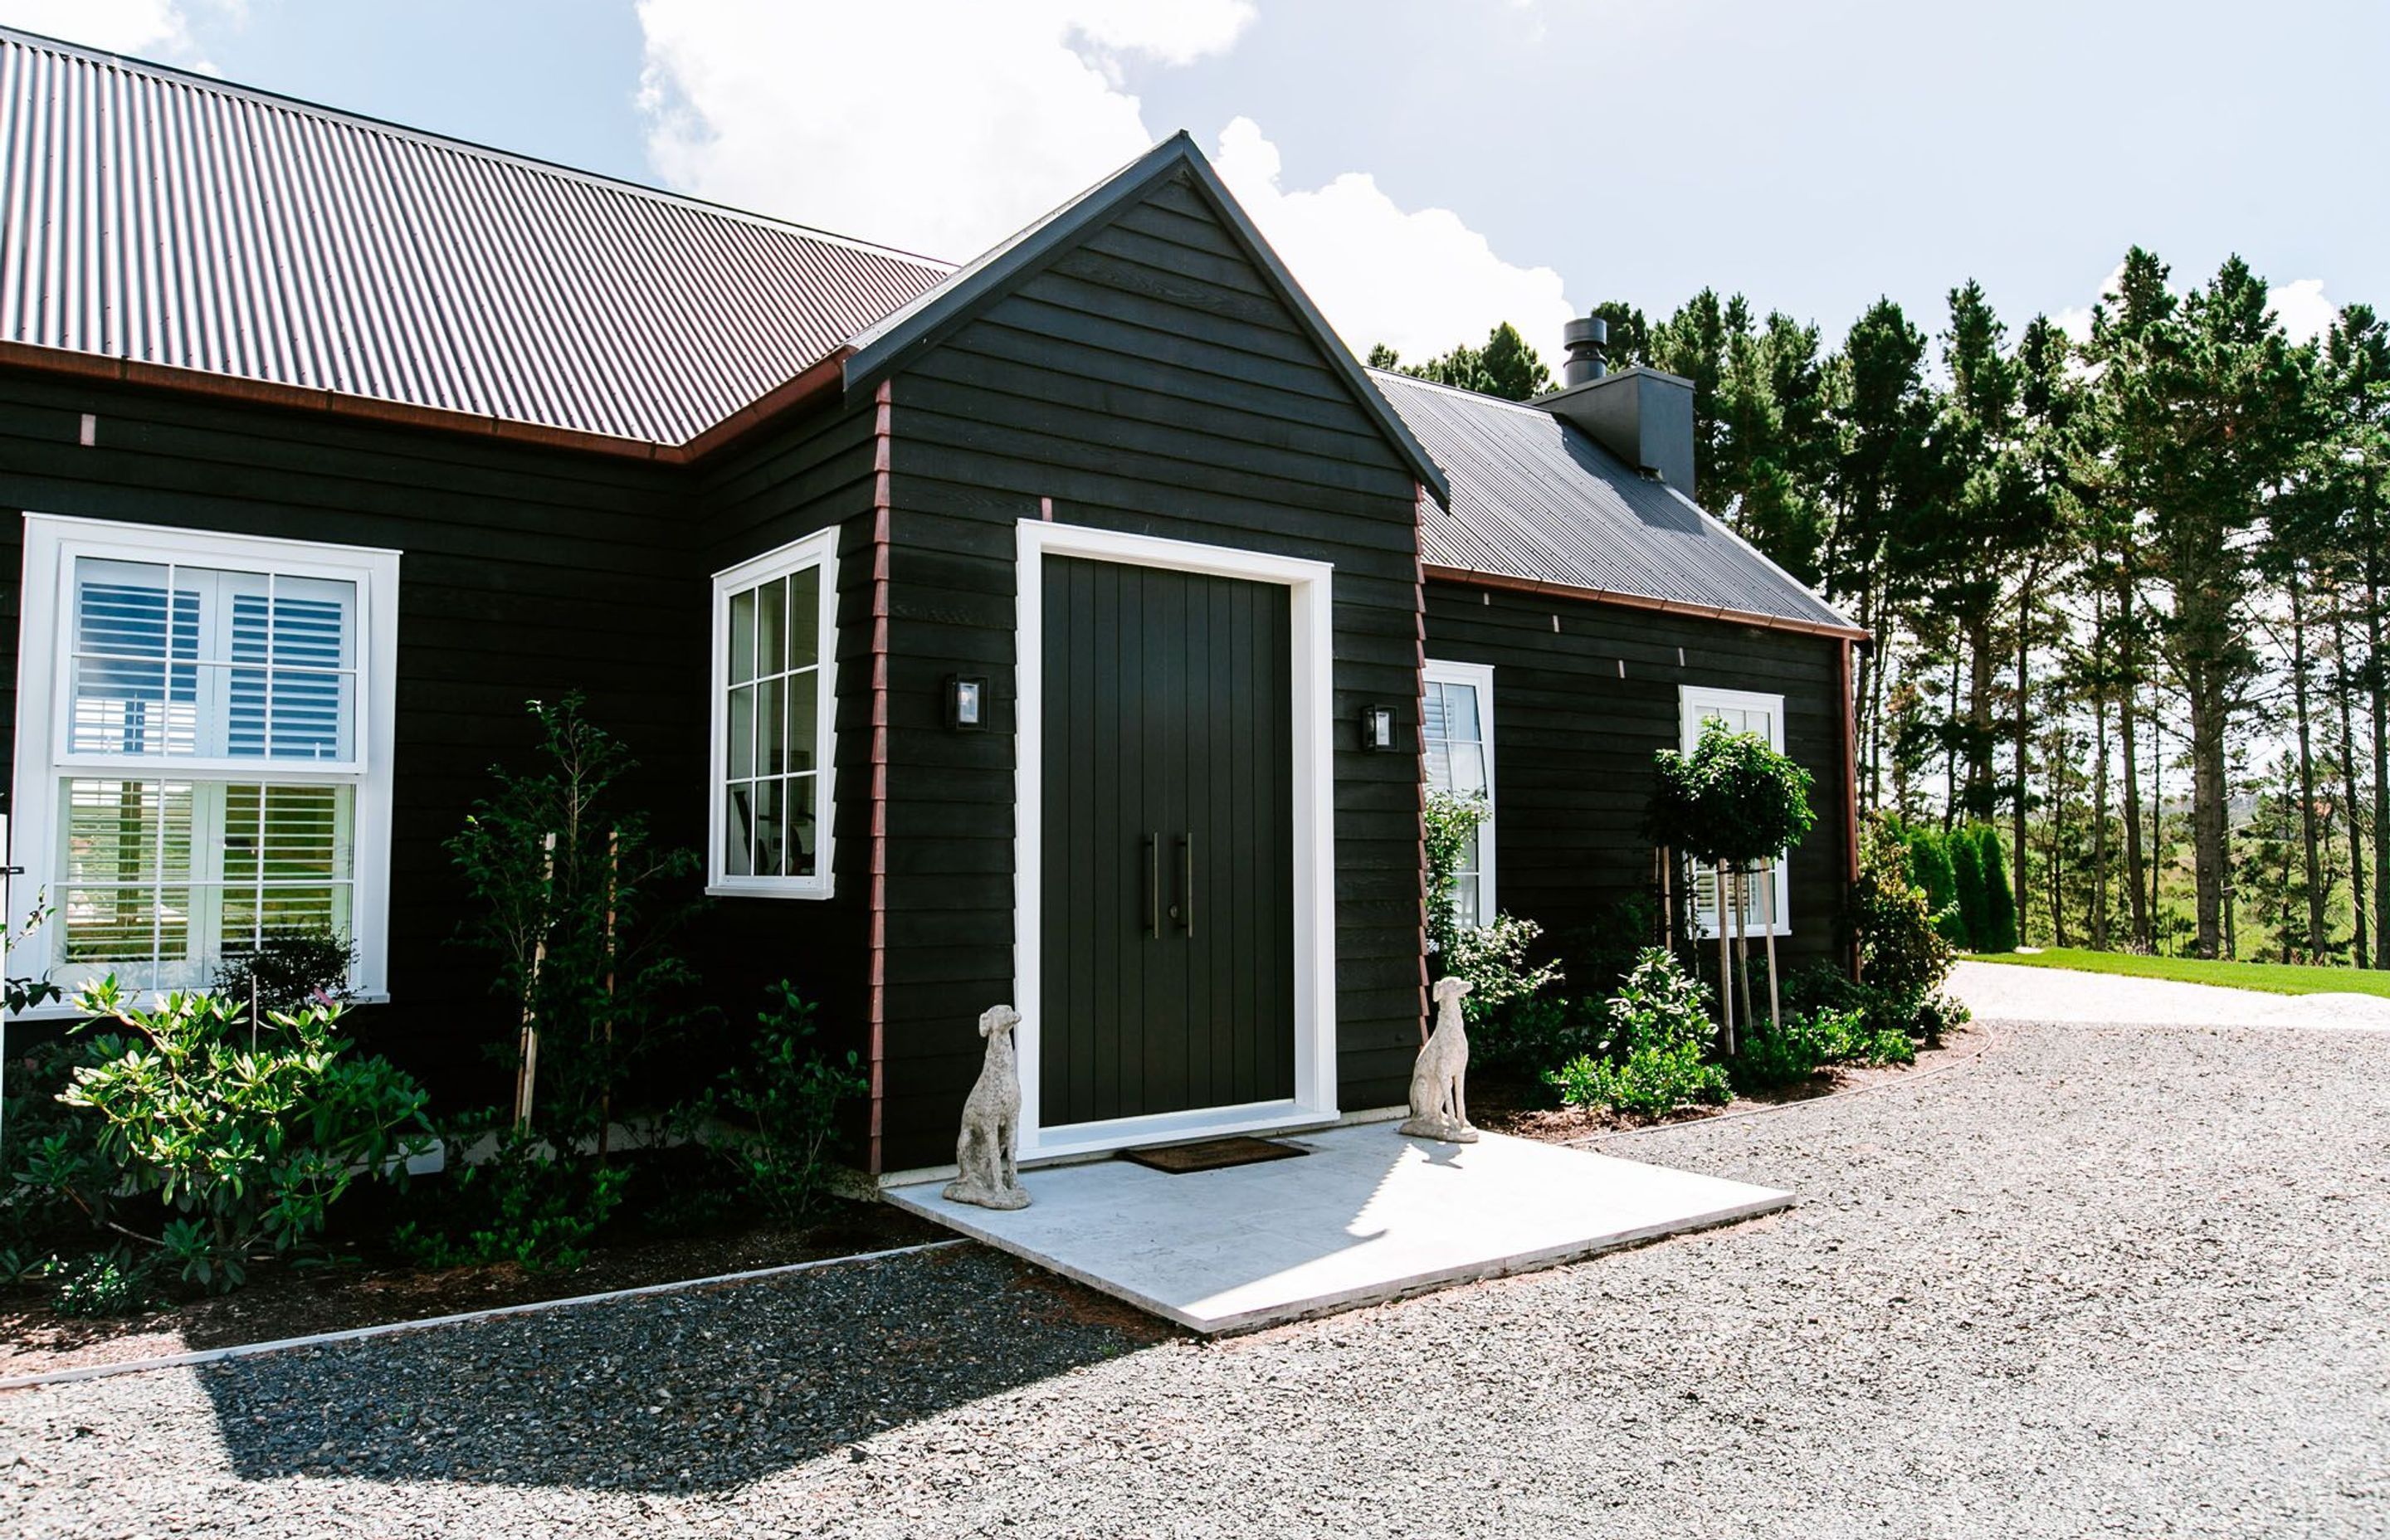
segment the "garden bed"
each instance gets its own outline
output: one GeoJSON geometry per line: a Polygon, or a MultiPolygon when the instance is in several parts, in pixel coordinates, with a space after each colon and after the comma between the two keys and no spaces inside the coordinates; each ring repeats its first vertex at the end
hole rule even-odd
{"type": "Polygon", "coordinates": [[[425,1270],[359,1246],[344,1247],[338,1265],[302,1269],[261,1264],[245,1287],[228,1295],[189,1299],[126,1317],[71,1317],[56,1312],[45,1290],[20,1288],[0,1291],[0,1379],[100,1364],[123,1362],[641,1287],[890,1249],[944,1238],[946,1232],[887,1204],[836,1199],[805,1225],[727,1226],[692,1234],[632,1238],[594,1247],[580,1267],[533,1273],[510,1264],[425,1270]]]}
{"type": "Polygon", "coordinates": [[[1892,1081],[1972,1056],[1980,1047],[1981,1029],[1963,1024],[1945,1033],[1934,1044],[1919,1047],[1914,1064],[1880,1065],[1843,1064],[1823,1068],[1796,1084],[1741,1094],[1724,1104],[1686,1107],[1655,1118],[1606,1109],[1561,1107],[1552,1089],[1523,1074],[1489,1069],[1471,1072],[1469,1088],[1471,1121],[1485,1130],[1552,1143],[1573,1143],[1600,1136],[1700,1121],[1759,1108],[1802,1102],[1892,1081]]]}

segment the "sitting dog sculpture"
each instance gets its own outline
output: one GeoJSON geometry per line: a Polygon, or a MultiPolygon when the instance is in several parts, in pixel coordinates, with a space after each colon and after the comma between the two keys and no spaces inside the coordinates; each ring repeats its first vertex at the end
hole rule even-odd
{"type": "Polygon", "coordinates": [[[997,1005],[983,1013],[978,1027],[987,1045],[983,1067],[965,1104],[957,1147],[958,1177],[942,1189],[944,1200],[1000,1210],[1017,1210],[1030,1205],[1030,1196],[1019,1184],[1016,1163],[1016,1143],[1022,1095],[1011,1033],[1022,1018],[1009,1005],[997,1005]]]}
{"type": "Polygon", "coordinates": [[[1409,1118],[1399,1126],[1400,1134],[1457,1143],[1476,1142],[1478,1136],[1467,1120],[1464,1085],[1469,1052],[1459,1001],[1472,987],[1468,980],[1449,976],[1436,981],[1431,993],[1438,1009],[1435,1029],[1418,1055],[1409,1086],[1409,1118]]]}

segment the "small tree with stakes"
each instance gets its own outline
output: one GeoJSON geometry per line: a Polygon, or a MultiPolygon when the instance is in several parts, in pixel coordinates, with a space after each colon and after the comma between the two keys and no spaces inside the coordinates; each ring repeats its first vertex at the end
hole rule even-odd
{"type": "Polygon", "coordinates": [[[1738,1050],[1732,972],[1728,959],[1730,926],[1734,956],[1741,960],[1743,1020],[1753,1016],[1748,969],[1747,895],[1750,878],[1757,872],[1771,910],[1764,920],[1772,1025],[1780,1027],[1773,909],[1774,861],[1806,835],[1816,821],[1808,798],[1814,783],[1811,775],[1756,734],[1732,732],[1724,723],[1710,721],[1690,754],[1664,749],[1656,754],[1654,788],[1646,812],[1646,834],[1677,859],[1685,857],[1713,865],[1717,900],[1723,1049],[1729,1056],[1738,1050]]]}

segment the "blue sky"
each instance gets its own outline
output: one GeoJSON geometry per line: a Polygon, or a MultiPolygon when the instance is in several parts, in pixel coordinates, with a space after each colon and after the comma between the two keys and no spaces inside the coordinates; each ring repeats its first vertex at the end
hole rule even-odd
{"type": "Polygon", "coordinates": [[[1548,345],[1565,315],[1608,297],[1664,312],[1706,282],[1840,329],[1880,292],[1935,330],[1948,287],[1978,276],[2011,319],[2086,307],[2129,242],[2153,246],[2188,282],[2237,249],[2276,282],[2285,322],[2304,332],[2351,298],[2390,303],[2390,7],[2377,4],[1934,3],[1597,0],[881,0],[875,7],[715,0],[0,0],[0,19],[214,71],[231,79],[959,260],[1177,127],[1191,130],[1355,346],[1390,339],[1414,356],[1514,317],[1548,345]]]}

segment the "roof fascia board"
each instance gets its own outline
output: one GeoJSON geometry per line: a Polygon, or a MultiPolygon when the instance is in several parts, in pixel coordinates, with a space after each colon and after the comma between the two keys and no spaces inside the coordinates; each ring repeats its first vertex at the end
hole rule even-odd
{"type": "Polygon", "coordinates": [[[1440,506],[1450,506],[1449,483],[1424,447],[1368,379],[1366,372],[1263,237],[1187,133],[1182,130],[1098,186],[1033,227],[894,325],[862,333],[845,366],[845,390],[853,400],[921,350],[942,340],[1028,276],[1055,261],[1115,215],[1183,170],[1249,256],[1273,283],[1306,334],[1419,481],[1440,506]]]}
{"type": "Polygon", "coordinates": [[[164,391],[174,394],[315,413],[341,418],[667,465],[689,465],[713,456],[777,420],[816,404],[834,391],[846,350],[842,349],[683,444],[663,443],[445,409],[17,342],[0,341],[0,367],[164,391]]]}
{"type": "Polygon", "coordinates": [[[1864,642],[1871,641],[1871,635],[1863,628],[1577,585],[1435,564],[1424,564],[1423,572],[1428,581],[1443,581],[1476,587],[1519,592],[1651,611],[1663,612],[1746,626],[1864,642]]]}

